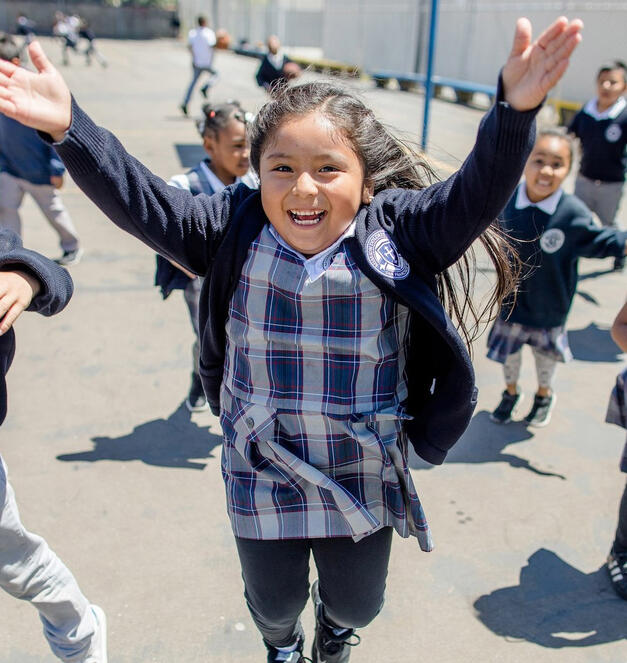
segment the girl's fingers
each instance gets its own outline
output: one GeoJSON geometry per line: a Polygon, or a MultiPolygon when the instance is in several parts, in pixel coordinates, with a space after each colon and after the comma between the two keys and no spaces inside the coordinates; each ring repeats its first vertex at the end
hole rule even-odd
{"type": "Polygon", "coordinates": [[[568,27],[568,19],[562,15],[547,28],[544,31],[537,39],[537,43],[542,49],[546,49],[552,42],[558,36],[568,27]]]}
{"type": "Polygon", "coordinates": [[[24,308],[19,302],[15,302],[9,309],[5,314],[0,321],[0,335],[4,334],[12,326],[15,321],[23,311],[24,308]]]}
{"type": "MultiPolygon", "coordinates": [[[[583,26],[583,23],[578,19],[569,24],[563,32],[557,35],[547,43],[543,48],[547,54],[553,54],[563,47],[573,36],[578,34],[583,26]]],[[[540,45],[539,40],[538,43],[540,45]]]]}
{"type": "Polygon", "coordinates": [[[0,59],[0,73],[1,73],[9,77],[19,68],[12,63],[8,61],[0,59]]]}
{"type": "Polygon", "coordinates": [[[531,22],[526,18],[519,18],[516,23],[515,33],[511,53],[510,55],[515,57],[521,55],[528,47],[531,41],[531,22]]]}
{"type": "Polygon", "coordinates": [[[545,77],[546,85],[547,90],[553,87],[558,82],[561,77],[565,72],[569,64],[569,59],[564,59],[559,62],[547,73],[545,77]]]}
{"type": "Polygon", "coordinates": [[[28,49],[30,58],[34,66],[35,66],[39,73],[47,73],[55,69],[45,54],[39,42],[35,40],[29,45],[28,49]]]}

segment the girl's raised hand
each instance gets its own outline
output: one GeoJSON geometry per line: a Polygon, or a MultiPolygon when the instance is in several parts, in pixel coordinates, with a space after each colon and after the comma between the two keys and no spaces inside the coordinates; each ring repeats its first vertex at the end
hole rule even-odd
{"type": "Polygon", "coordinates": [[[29,55],[38,72],[34,72],[0,59],[0,112],[28,126],[50,134],[55,141],[60,141],[71,124],[71,94],[62,76],[49,61],[38,42],[34,41],[29,46],[29,55]]]}
{"type": "Polygon", "coordinates": [[[557,83],[567,69],[570,55],[581,40],[580,32],[584,25],[578,18],[570,22],[564,17],[560,17],[533,42],[530,21],[524,17],[517,20],[513,45],[510,55],[502,71],[505,99],[511,106],[520,111],[529,110],[539,105],[553,86],[557,83]]]}

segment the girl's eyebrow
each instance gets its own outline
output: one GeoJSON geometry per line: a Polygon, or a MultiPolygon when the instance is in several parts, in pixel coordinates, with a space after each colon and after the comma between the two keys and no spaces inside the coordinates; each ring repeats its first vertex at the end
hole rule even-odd
{"type": "MultiPolygon", "coordinates": [[[[314,158],[320,160],[329,160],[345,162],[345,158],[341,154],[337,153],[330,152],[328,153],[323,153],[314,155],[314,158]]],[[[297,158],[298,155],[294,153],[274,152],[269,154],[264,158],[271,159],[286,159],[297,158]]]]}

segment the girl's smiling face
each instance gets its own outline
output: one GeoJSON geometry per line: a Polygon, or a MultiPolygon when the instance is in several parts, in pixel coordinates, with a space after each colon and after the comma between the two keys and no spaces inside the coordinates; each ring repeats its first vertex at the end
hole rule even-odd
{"type": "Polygon", "coordinates": [[[224,184],[230,184],[234,182],[236,177],[241,177],[247,173],[250,165],[249,158],[250,150],[247,140],[245,123],[233,118],[225,126],[216,133],[209,132],[203,139],[203,146],[211,158],[211,169],[224,184]]]}
{"type": "Polygon", "coordinates": [[[568,174],[571,164],[570,148],[566,139],[559,136],[545,135],[539,137],[526,164],[524,171],[527,195],[530,201],[536,203],[552,195],[561,185],[568,174]]]}
{"type": "Polygon", "coordinates": [[[305,255],[315,255],[332,245],[349,227],[362,202],[369,202],[371,193],[364,181],[364,168],[360,159],[345,138],[321,112],[315,111],[303,116],[289,118],[280,125],[263,149],[260,159],[259,174],[262,204],[267,217],[280,235],[292,248],[305,255]]]}

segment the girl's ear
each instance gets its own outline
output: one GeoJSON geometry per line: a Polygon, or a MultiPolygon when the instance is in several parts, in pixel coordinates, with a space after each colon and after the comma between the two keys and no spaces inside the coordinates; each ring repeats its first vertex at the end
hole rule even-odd
{"type": "Polygon", "coordinates": [[[368,180],[364,182],[362,196],[362,204],[369,204],[372,202],[374,193],[374,184],[368,180]]]}

